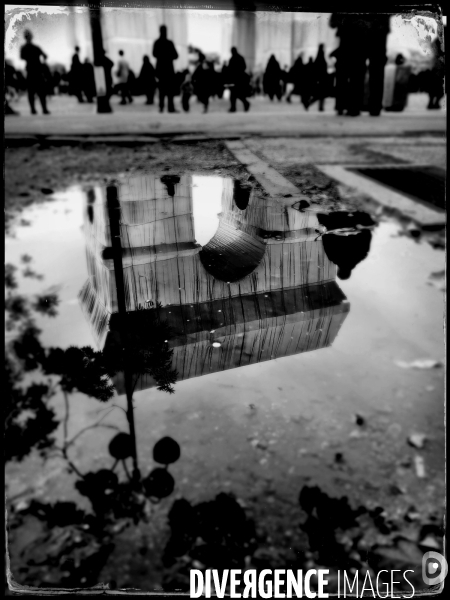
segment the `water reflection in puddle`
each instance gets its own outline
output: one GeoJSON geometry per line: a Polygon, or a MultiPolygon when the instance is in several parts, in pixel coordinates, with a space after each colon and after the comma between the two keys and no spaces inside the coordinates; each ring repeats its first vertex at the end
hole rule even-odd
{"type": "MultiPolygon", "coordinates": [[[[246,555],[253,564],[277,565],[275,548],[305,548],[304,533],[298,531],[299,491],[314,483],[334,497],[349,496],[353,504],[369,501],[368,482],[377,503],[384,503],[391,465],[405,454],[399,439],[418,423],[423,427],[424,393],[438,401],[444,384],[440,369],[413,375],[395,366],[395,360],[442,356],[441,295],[426,283],[427,274],[440,269],[441,253],[394,236],[399,228],[389,221],[372,230],[364,223],[326,223],[329,232],[322,236],[324,220],[306,206],[299,210],[265,197],[231,179],[188,175],[160,177],[142,174],[106,187],[76,188],[26,212],[31,226],[17,226],[6,247],[7,261],[19,267],[23,254],[32,256],[32,266],[45,280],[23,276],[25,265],[17,273],[20,293],[28,296],[56,286],[60,301],[57,317],[37,316],[44,346],[96,346],[102,354],[74,351],[64,357],[74,382],[67,414],[61,394],[51,400],[60,425],[55,436],[67,453],[43,466],[34,456],[10,468],[10,496],[22,497],[22,518],[45,522],[35,545],[18,558],[34,522],[14,539],[15,564],[24,567],[22,583],[45,579],[32,561],[47,556],[47,531],[56,528],[50,515],[59,515],[58,527],[64,527],[94,559],[92,568],[85,562],[81,574],[67,565],[67,576],[48,564],[43,569],[68,586],[118,579],[120,585],[133,585],[129,573],[138,562],[144,571],[139,584],[144,590],[168,577],[171,585],[193,560],[214,568],[224,552],[238,568],[246,555]],[[114,379],[117,395],[103,406],[105,388],[98,383],[105,372],[114,379]],[[206,539],[202,518],[222,531],[223,541],[206,539]],[[219,519],[228,511],[236,515],[239,532],[219,519]],[[154,561],[136,557],[136,547],[151,548],[154,561]],[[172,507],[170,544],[165,547],[168,507],[172,507]],[[101,538],[108,550],[103,556],[96,545],[101,538]],[[76,503],[68,507],[53,506],[62,500],[76,503]],[[184,531],[187,521],[196,524],[191,532],[184,531]],[[355,430],[354,414],[361,416],[355,430]],[[237,500],[220,493],[233,492],[237,500]],[[256,520],[259,534],[251,528],[256,520]],[[168,576],[171,567],[178,575],[168,576]]],[[[441,414],[436,410],[427,422],[438,424],[441,414]]],[[[71,557],[68,547],[60,547],[61,556],[71,557]]],[[[327,557],[315,556],[318,565],[327,557]]]]}
{"type": "Polygon", "coordinates": [[[193,206],[192,211],[194,227],[194,235],[196,242],[202,246],[207,244],[215,234],[219,224],[219,214],[222,208],[222,192],[224,181],[220,177],[194,176],[192,178],[192,202],[193,206]]]}
{"type": "MultiPolygon", "coordinates": [[[[315,212],[301,212],[254,197],[243,210],[237,206],[233,180],[200,179],[185,175],[169,185],[155,177],[140,176],[131,178],[117,186],[92,190],[85,225],[89,278],[81,293],[82,304],[102,345],[109,327],[106,346],[120,345],[121,330],[143,349],[147,339],[151,339],[160,322],[164,322],[170,332],[168,343],[173,355],[172,366],[179,380],[325,347],[332,343],[348,310],[348,304],[335,282],[336,266],[328,259],[319,231],[319,223],[315,212]],[[222,352],[210,354],[213,341],[219,342],[222,352]],[[196,236],[198,230],[207,243],[201,246],[196,236]],[[213,328],[215,333],[212,341],[209,333],[213,328]],[[219,215],[219,219],[209,219],[210,215],[219,215]],[[200,215],[198,229],[196,225],[196,215],[200,215]],[[277,232],[276,239],[269,232],[277,232]]],[[[144,389],[156,384],[150,369],[139,375],[135,390],[144,389]]],[[[126,389],[116,381],[119,391],[126,389]]]]}

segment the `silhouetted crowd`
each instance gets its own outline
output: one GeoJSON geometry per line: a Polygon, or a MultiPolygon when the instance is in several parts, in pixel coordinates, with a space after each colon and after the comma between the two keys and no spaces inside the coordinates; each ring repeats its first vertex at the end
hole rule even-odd
{"type": "MultiPolygon", "coordinates": [[[[103,67],[106,96],[119,95],[121,105],[131,104],[134,96],[145,95],[147,105],[153,105],[158,90],[159,111],[177,112],[173,98],[180,97],[182,110],[189,113],[191,97],[195,97],[207,113],[211,98],[222,98],[225,90],[229,90],[230,112],[236,112],[239,100],[246,112],[250,109],[249,97],[261,94],[280,101],[284,98],[289,104],[296,95],[306,110],[316,102],[319,111],[323,111],[326,97],[335,97],[335,110],[338,115],[357,116],[365,110],[372,116],[380,115],[382,108],[389,111],[402,111],[406,105],[408,92],[425,91],[429,96],[428,109],[439,109],[444,93],[444,50],[438,38],[433,44],[434,64],[429,69],[414,76],[400,53],[392,65],[387,64],[386,46],[389,27],[389,15],[335,14],[331,15],[330,26],[336,29],[339,45],[327,58],[324,45],[320,43],[316,56],[305,61],[303,54],[299,55],[292,66],[282,68],[275,55],[271,55],[263,73],[250,73],[244,58],[233,46],[230,60],[218,69],[218,59],[207,58],[201,50],[190,47],[190,53],[197,56],[190,61],[191,68],[180,72],[175,71],[174,62],[179,57],[174,44],[167,36],[167,27],[160,26],[160,35],[153,45],[152,60],[145,54],[138,77],[131,69],[123,50],[119,50],[116,64],[104,53],[98,65],[103,67]]],[[[33,43],[31,31],[24,31],[25,43],[21,48],[21,58],[26,64],[26,78],[5,60],[5,114],[16,114],[9,103],[26,90],[32,114],[36,114],[35,100],[37,95],[44,114],[49,114],[46,99],[56,93],[67,93],[77,98],[79,103],[93,103],[96,96],[96,83],[93,65],[88,58],[80,59],[80,47],[76,46],[68,72],[61,66],[49,68],[45,53],[33,43]]]]}

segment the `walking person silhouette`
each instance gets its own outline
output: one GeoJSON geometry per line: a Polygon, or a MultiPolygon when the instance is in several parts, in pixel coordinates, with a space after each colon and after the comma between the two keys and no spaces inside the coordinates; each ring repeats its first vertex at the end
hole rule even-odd
{"type": "Polygon", "coordinates": [[[83,98],[83,67],[79,55],[80,49],[77,45],[75,48],[75,53],[72,57],[72,61],[71,66],[69,77],[70,85],[70,93],[73,94],[77,98],[79,103],[83,103],[84,99],[83,98]]]}
{"type": "Polygon", "coordinates": [[[38,95],[42,108],[43,114],[50,114],[47,108],[46,99],[46,94],[43,68],[41,58],[46,58],[45,53],[37,46],[32,43],[33,35],[29,30],[24,31],[25,44],[21,46],[20,56],[26,63],[27,79],[26,77],[29,104],[32,114],[36,114],[35,103],[35,96],[38,95]]]}
{"type": "Polygon", "coordinates": [[[246,112],[250,109],[250,104],[246,96],[249,80],[249,78],[246,72],[246,63],[244,58],[240,55],[234,46],[231,50],[231,57],[228,64],[226,73],[230,84],[232,85],[230,93],[230,102],[231,104],[229,112],[236,112],[236,103],[239,99],[243,104],[246,112]]]}
{"type": "Polygon", "coordinates": [[[129,86],[130,72],[130,68],[128,63],[125,59],[123,50],[119,50],[119,57],[117,73],[116,74],[118,78],[119,84],[119,92],[122,98],[120,104],[123,105],[127,104],[127,101],[132,104],[133,100],[129,86]]]}
{"type": "Polygon", "coordinates": [[[145,94],[147,99],[146,104],[149,105],[153,105],[154,101],[154,97],[156,86],[155,70],[148,56],[144,54],[143,58],[143,62],[139,77],[139,83],[141,91],[145,94]]]}
{"type": "Polygon", "coordinates": [[[156,60],[156,75],[158,80],[159,94],[159,111],[163,113],[166,96],[168,105],[168,112],[173,113],[177,112],[174,107],[175,75],[173,61],[178,58],[178,54],[172,41],[167,38],[167,29],[165,25],[160,26],[160,36],[155,42],[153,48],[153,56],[156,60]]]}

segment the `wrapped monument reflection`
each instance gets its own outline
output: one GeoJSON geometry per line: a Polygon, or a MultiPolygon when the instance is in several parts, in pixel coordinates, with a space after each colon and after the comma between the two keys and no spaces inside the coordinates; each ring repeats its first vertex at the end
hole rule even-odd
{"type": "MultiPolygon", "coordinates": [[[[86,244],[89,278],[81,293],[82,304],[94,328],[100,345],[106,348],[116,340],[120,329],[120,314],[126,314],[126,329],[145,346],[146,340],[151,340],[155,319],[168,325],[168,339],[164,341],[172,351],[172,366],[180,380],[331,346],[349,310],[349,304],[336,282],[336,267],[327,257],[318,231],[320,227],[314,210],[298,210],[231,179],[222,179],[221,209],[217,231],[203,247],[196,241],[192,175],[167,176],[139,175],[105,188],[92,189],[88,193],[85,221],[86,244]]],[[[154,387],[155,379],[147,373],[139,375],[135,390],[154,387]]],[[[123,394],[124,389],[119,377],[116,382],[118,392],[123,394]]]]}

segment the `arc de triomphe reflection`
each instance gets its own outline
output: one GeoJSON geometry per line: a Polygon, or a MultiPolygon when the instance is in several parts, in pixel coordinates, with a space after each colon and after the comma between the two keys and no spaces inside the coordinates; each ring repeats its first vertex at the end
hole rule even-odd
{"type": "MultiPolygon", "coordinates": [[[[299,211],[230,179],[223,179],[218,229],[209,242],[202,246],[195,240],[195,231],[192,175],[170,176],[136,175],[113,185],[88,190],[85,214],[86,251],[89,277],[80,295],[82,304],[95,331],[99,345],[104,346],[117,327],[116,314],[126,311],[127,326],[135,329],[143,340],[151,338],[151,317],[156,311],[160,320],[167,322],[172,333],[166,342],[173,351],[172,365],[181,380],[327,347],[333,343],[349,310],[349,304],[335,281],[337,267],[327,258],[318,231],[317,215],[311,210],[299,211]]],[[[156,384],[150,375],[140,375],[136,390],[152,387],[156,384]]],[[[118,392],[124,393],[119,377],[116,383],[118,392]]]]}

